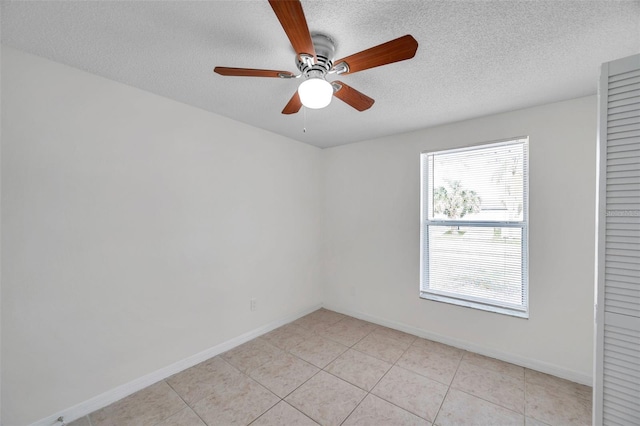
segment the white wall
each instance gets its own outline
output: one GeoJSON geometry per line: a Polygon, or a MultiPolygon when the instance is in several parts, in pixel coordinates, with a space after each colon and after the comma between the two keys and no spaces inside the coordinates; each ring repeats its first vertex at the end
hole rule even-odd
{"type": "Polygon", "coordinates": [[[324,171],[324,302],[329,308],[392,325],[446,342],[589,384],[592,376],[593,321],[596,119],[596,97],[592,96],[423,130],[329,149],[323,151],[324,171]],[[420,170],[419,155],[422,151],[451,148],[514,137],[530,136],[530,319],[523,319],[419,299],[419,234],[420,170]]]}
{"type": "Polygon", "coordinates": [[[3,46],[2,53],[2,327],[2,357],[3,425],[28,424],[261,326],[321,303],[319,276],[320,150],[225,118],[3,46]],[[258,310],[249,312],[251,297],[258,298],[258,310]]]}

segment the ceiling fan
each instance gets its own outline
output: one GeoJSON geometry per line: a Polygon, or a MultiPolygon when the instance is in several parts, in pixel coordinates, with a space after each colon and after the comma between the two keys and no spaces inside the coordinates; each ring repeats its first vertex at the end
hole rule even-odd
{"type": "Polygon", "coordinates": [[[335,47],[333,42],[328,36],[318,33],[310,34],[300,0],[268,0],[296,52],[296,64],[300,74],[296,75],[287,71],[222,67],[215,67],[213,72],[225,76],[260,77],[271,77],[287,79],[303,78],[303,81],[283,110],[283,114],[297,113],[303,105],[308,108],[317,109],[326,107],[334,96],[361,112],[368,109],[376,101],[340,81],[326,81],[328,74],[345,75],[388,64],[409,59],[415,56],[418,45],[417,41],[409,34],[335,61],[334,57],[335,47]]]}

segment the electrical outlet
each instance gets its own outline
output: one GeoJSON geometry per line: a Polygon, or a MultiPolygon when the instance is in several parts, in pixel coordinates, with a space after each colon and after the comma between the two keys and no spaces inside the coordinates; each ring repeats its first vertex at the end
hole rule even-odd
{"type": "Polygon", "coordinates": [[[251,311],[255,311],[256,309],[256,302],[257,302],[255,298],[252,298],[250,302],[250,309],[251,311]]]}

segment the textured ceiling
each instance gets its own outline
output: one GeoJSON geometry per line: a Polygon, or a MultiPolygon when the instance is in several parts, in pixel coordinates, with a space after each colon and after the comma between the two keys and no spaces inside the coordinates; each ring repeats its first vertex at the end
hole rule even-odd
{"type": "Polygon", "coordinates": [[[332,1],[302,1],[310,31],[324,32],[336,41],[336,58],[343,57],[406,34],[412,34],[420,45],[414,59],[340,77],[345,83],[375,99],[372,109],[360,113],[335,98],[329,107],[288,116],[280,113],[300,81],[271,78],[222,77],[212,72],[214,66],[258,68],[296,71],[293,49],[266,0],[237,1],[2,1],[1,43],[307,143],[324,148],[540,104],[595,94],[600,63],[640,52],[640,1],[332,1]]]}

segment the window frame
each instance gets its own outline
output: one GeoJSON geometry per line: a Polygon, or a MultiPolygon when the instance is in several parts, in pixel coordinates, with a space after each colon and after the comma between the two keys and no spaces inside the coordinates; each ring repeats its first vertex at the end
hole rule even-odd
{"type": "Polygon", "coordinates": [[[523,318],[529,318],[528,239],[529,223],[529,136],[521,136],[512,138],[475,144],[451,149],[431,150],[421,152],[420,159],[421,196],[420,201],[420,298],[440,302],[523,318]],[[523,210],[522,221],[508,221],[429,219],[430,206],[429,199],[433,200],[433,189],[431,183],[433,179],[433,168],[429,166],[429,157],[440,154],[450,154],[458,152],[465,152],[509,145],[523,145],[523,210]],[[519,305],[439,290],[429,288],[428,284],[429,276],[429,226],[487,227],[498,228],[521,228],[521,296],[524,304],[519,305]]]}

